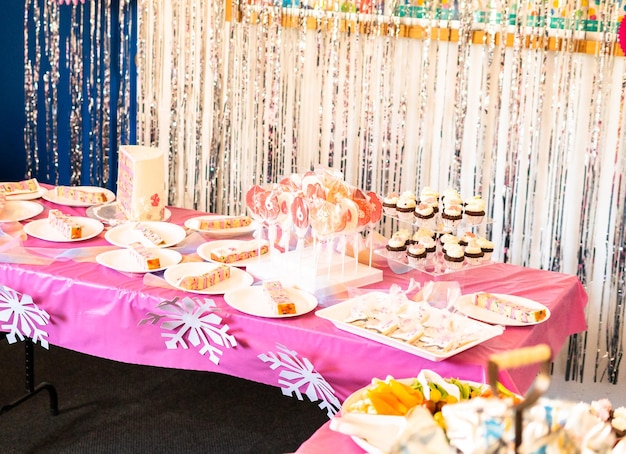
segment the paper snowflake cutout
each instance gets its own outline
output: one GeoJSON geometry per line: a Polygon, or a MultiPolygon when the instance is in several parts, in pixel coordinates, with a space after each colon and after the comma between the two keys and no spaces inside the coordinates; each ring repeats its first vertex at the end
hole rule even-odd
{"type": "Polygon", "coordinates": [[[314,368],[310,361],[305,358],[299,359],[296,351],[291,351],[283,345],[277,343],[277,348],[283,352],[275,353],[271,352],[257,356],[264,362],[269,362],[272,370],[281,368],[278,382],[284,395],[293,397],[295,395],[299,400],[303,400],[301,390],[304,386],[304,392],[311,402],[320,400],[319,407],[327,412],[329,419],[338,412],[341,406],[340,402],[335,395],[332,387],[314,368]]]}
{"type": "Polygon", "coordinates": [[[8,330],[7,337],[7,341],[11,344],[16,342],[18,337],[22,341],[28,336],[34,343],[39,342],[41,346],[48,349],[49,347],[47,339],[48,333],[37,327],[47,325],[50,318],[49,314],[43,310],[39,309],[32,299],[31,295],[21,294],[14,290],[0,284],[0,328],[4,331],[8,330]]]}
{"type": "Polygon", "coordinates": [[[223,319],[214,312],[219,310],[212,299],[197,302],[186,296],[181,302],[176,297],[171,301],[164,301],[157,306],[168,314],[159,314],[148,312],[146,318],[142,320],[140,324],[150,323],[155,324],[164,319],[160,326],[164,329],[174,331],[174,333],[162,333],[162,337],[169,338],[165,343],[168,349],[173,349],[181,347],[187,350],[188,346],[186,340],[194,347],[201,346],[199,353],[205,355],[208,351],[210,360],[217,365],[223,352],[222,347],[228,348],[237,346],[236,338],[228,333],[229,326],[227,324],[221,325],[223,319]]]}

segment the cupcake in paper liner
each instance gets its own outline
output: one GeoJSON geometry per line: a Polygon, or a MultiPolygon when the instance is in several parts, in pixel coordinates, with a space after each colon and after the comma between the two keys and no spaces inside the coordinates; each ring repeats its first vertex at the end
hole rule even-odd
{"type": "Polygon", "coordinates": [[[474,240],[469,245],[465,247],[464,254],[466,262],[470,265],[480,265],[483,261],[484,253],[481,248],[474,240]]]}
{"type": "Polygon", "coordinates": [[[434,241],[436,237],[436,233],[432,230],[428,228],[422,227],[420,227],[412,236],[412,241],[415,242],[419,242],[420,238],[427,237],[433,239],[434,241]]]}
{"type": "Polygon", "coordinates": [[[442,221],[444,229],[453,231],[457,229],[462,220],[463,216],[463,210],[461,205],[450,205],[448,206],[444,206],[441,216],[442,221]]]}
{"type": "Polygon", "coordinates": [[[466,202],[465,208],[464,215],[468,222],[473,225],[478,225],[482,223],[484,219],[485,215],[485,203],[483,199],[478,195],[466,202]]]}
{"type": "Polygon", "coordinates": [[[428,204],[424,203],[419,203],[415,208],[414,214],[415,220],[415,224],[420,227],[431,227],[434,223],[435,214],[432,206],[428,204]]]}
{"type": "Polygon", "coordinates": [[[477,241],[477,245],[481,248],[484,254],[483,257],[483,261],[490,261],[494,250],[494,243],[484,237],[480,237],[475,241],[477,241]]]}
{"type": "Polygon", "coordinates": [[[462,234],[459,238],[459,244],[463,247],[465,248],[467,246],[472,242],[477,240],[477,235],[470,231],[468,231],[462,234]]]}
{"type": "Polygon", "coordinates": [[[456,205],[462,205],[463,203],[462,199],[459,193],[456,189],[452,188],[447,188],[442,194],[440,198],[440,202],[445,206],[456,205]]]}
{"type": "Polygon", "coordinates": [[[411,232],[407,229],[399,229],[391,236],[393,237],[398,238],[403,240],[408,247],[409,242],[410,244],[411,242],[411,232]]]}
{"type": "Polygon", "coordinates": [[[462,268],[465,260],[464,252],[461,246],[457,244],[448,244],[445,249],[444,256],[444,262],[447,268],[451,270],[458,270],[462,268]]]}
{"type": "Polygon", "coordinates": [[[387,253],[389,258],[396,260],[403,260],[406,254],[407,247],[405,239],[398,237],[393,237],[388,240],[386,247],[387,253]]]}
{"type": "Polygon", "coordinates": [[[425,263],[427,255],[425,247],[421,243],[417,243],[409,246],[407,250],[407,256],[409,265],[419,267],[423,266],[425,263]]]}
{"type": "Polygon", "coordinates": [[[418,243],[423,245],[426,251],[428,257],[432,257],[435,255],[436,251],[436,242],[433,238],[429,237],[423,237],[418,240],[418,243]]]}
{"type": "Polygon", "coordinates": [[[382,205],[384,213],[388,215],[396,215],[396,209],[398,198],[398,193],[392,192],[383,198],[382,205]]]}
{"type": "Polygon", "coordinates": [[[448,233],[444,233],[439,239],[439,241],[441,245],[441,249],[442,253],[445,253],[447,245],[455,244],[460,246],[460,239],[456,236],[452,234],[448,233]]]}
{"type": "Polygon", "coordinates": [[[399,196],[396,206],[396,213],[399,219],[405,221],[413,223],[414,219],[414,215],[413,214],[417,205],[416,198],[415,194],[410,191],[405,191],[399,196]]]}

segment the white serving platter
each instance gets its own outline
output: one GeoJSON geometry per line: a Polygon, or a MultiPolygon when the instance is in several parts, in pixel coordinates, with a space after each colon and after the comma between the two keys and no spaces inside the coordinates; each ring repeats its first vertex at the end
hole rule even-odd
{"type": "Polygon", "coordinates": [[[224,295],[225,302],[232,307],[244,313],[261,317],[272,318],[286,318],[298,316],[308,313],[315,309],[318,304],[317,298],[313,295],[307,292],[291,287],[284,287],[285,291],[296,307],[296,313],[282,315],[273,313],[269,304],[265,301],[266,297],[261,286],[251,286],[228,292],[224,295]]]}
{"type": "Polygon", "coordinates": [[[359,296],[317,311],[315,315],[330,321],[339,329],[424,358],[436,362],[444,360],[469,349],[503,333],[504,327],[497,325],[492,325],[466,317],[458,313],[449,313],[450,321],[459,326],[463,326],[463,331],[468,333],[457,346],[449,346],[442,348],[423,341],[423,337],[411,344],[382,334],[346,321],[352,313],[352,307],[360,303],[361,296],[359,296]]]}

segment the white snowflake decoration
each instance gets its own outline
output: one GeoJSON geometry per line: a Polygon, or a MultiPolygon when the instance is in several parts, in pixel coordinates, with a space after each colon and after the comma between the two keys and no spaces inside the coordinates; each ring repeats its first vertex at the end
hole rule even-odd
{"type": "Polygon", "coordinates": [[[155,324],[165,318],[161,325],[163,329],[176,331],[173,333],[163,333],[162,337],[169,338],[165,343],[168,349],[173,349],[181,347],[187,350],[188,346],[185,338],[193,347],[202,346],[199,353],[203,355],[209,352],[209,357],[212,362],[217,365],[224,350],[212,344],[228,348],[237,346],[236,338],[228,333],[229,326],[227,324],[221,325],[222,319],[214,312],[219,310],[212,299],[206,299],[202,302],[197,302],[186,296],[180,303],[176,297],[171,301],[162,301],[157,307],[170,314],[156,314],[148,311],[147,316],[140,324],[150,323],[155,324]]]}
{"type": "Polygon", "coordinates": [[[48,324],[50,317],[48,313],[38,307],[33,301],[31,295],[23,294],[0,284],[0,324],[0,328],[4,331],[8,330],[7,337],[7,341],[11,344],[16,342],[18,337],[22,341],[28,336],[34,343],[39,342],[42,347],[48,349],[49,345],[47,339],[48,333],[37,327],[44,326],[48,324]]]}
{"type": "Polygon", "coordinates": [[[299,400],[303,400],[301,390],[304,386],[304,392],[311,402],[321,400],[319,407],[326,410],[329,419],[338,412],[341,406],[340,402],[335,395],[332,387],[314,368],[310,361],[306,358],[298,359],[297,352],[290,350],[283,345],[277,343],[277,348],[283,352],[275,353],[271,352],[257,356],[264,362],[270,362],[270,367],[273,371],[278,368],[282,368],[279,374],[279,378],[278,382],[284,395],[293,397],[295,395],[299,400]]]}

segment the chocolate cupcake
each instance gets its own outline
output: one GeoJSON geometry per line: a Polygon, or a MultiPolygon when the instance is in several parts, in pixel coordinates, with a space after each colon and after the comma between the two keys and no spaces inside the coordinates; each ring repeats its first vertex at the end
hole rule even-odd
{"type": "Polygon", "coordinates": [[[406,253],[407,247],[405,239],[398,237],[393,237],[388,240],[386,248],[389,258],[396,260],[403,260],[406,253]]]}
{"type": "Polygon", "coordinates": [[[456,229],[462,220],[463,215],[463,211],[461,205],[452,205],[448,206],[445,206],[442,212],[441,217],[443,224],[444,228],[452,231],[456,229]]]}
{"type": "Polygon", "coordinates": [[[414,266],[422,266],[426,259],[427,255],[425,247],[422,244],[418,243],[417,244],[413,244],[408,247],[407,252],[407,256],[409,265],[414,266]]]}
{"type": "Polygon", "coordinates": [[[464,255],[466,260],[469,265],[479,265],[483,262],[484,253],[481,248],[475,241],[473,241],[465,247],[464,255]]]}
{"type": "Polygon", "coordinates": [[[451,270],[458,270],[462,268],[464,263],[465,259],[464,253],[462,247],[457,244],[449,244],[446,248],[444,254],[444,262],[447,268],[451,270]]]}
{"type": "Polygon", "coordinates": [[[414,214],[416,220],[416,224],[421,227],[422,226],[427,226],[431,225],[431,220],[433,220],[435,216],[435,213],[432,206],[426,203],[420,203],[415,207],[414,214]]]}

